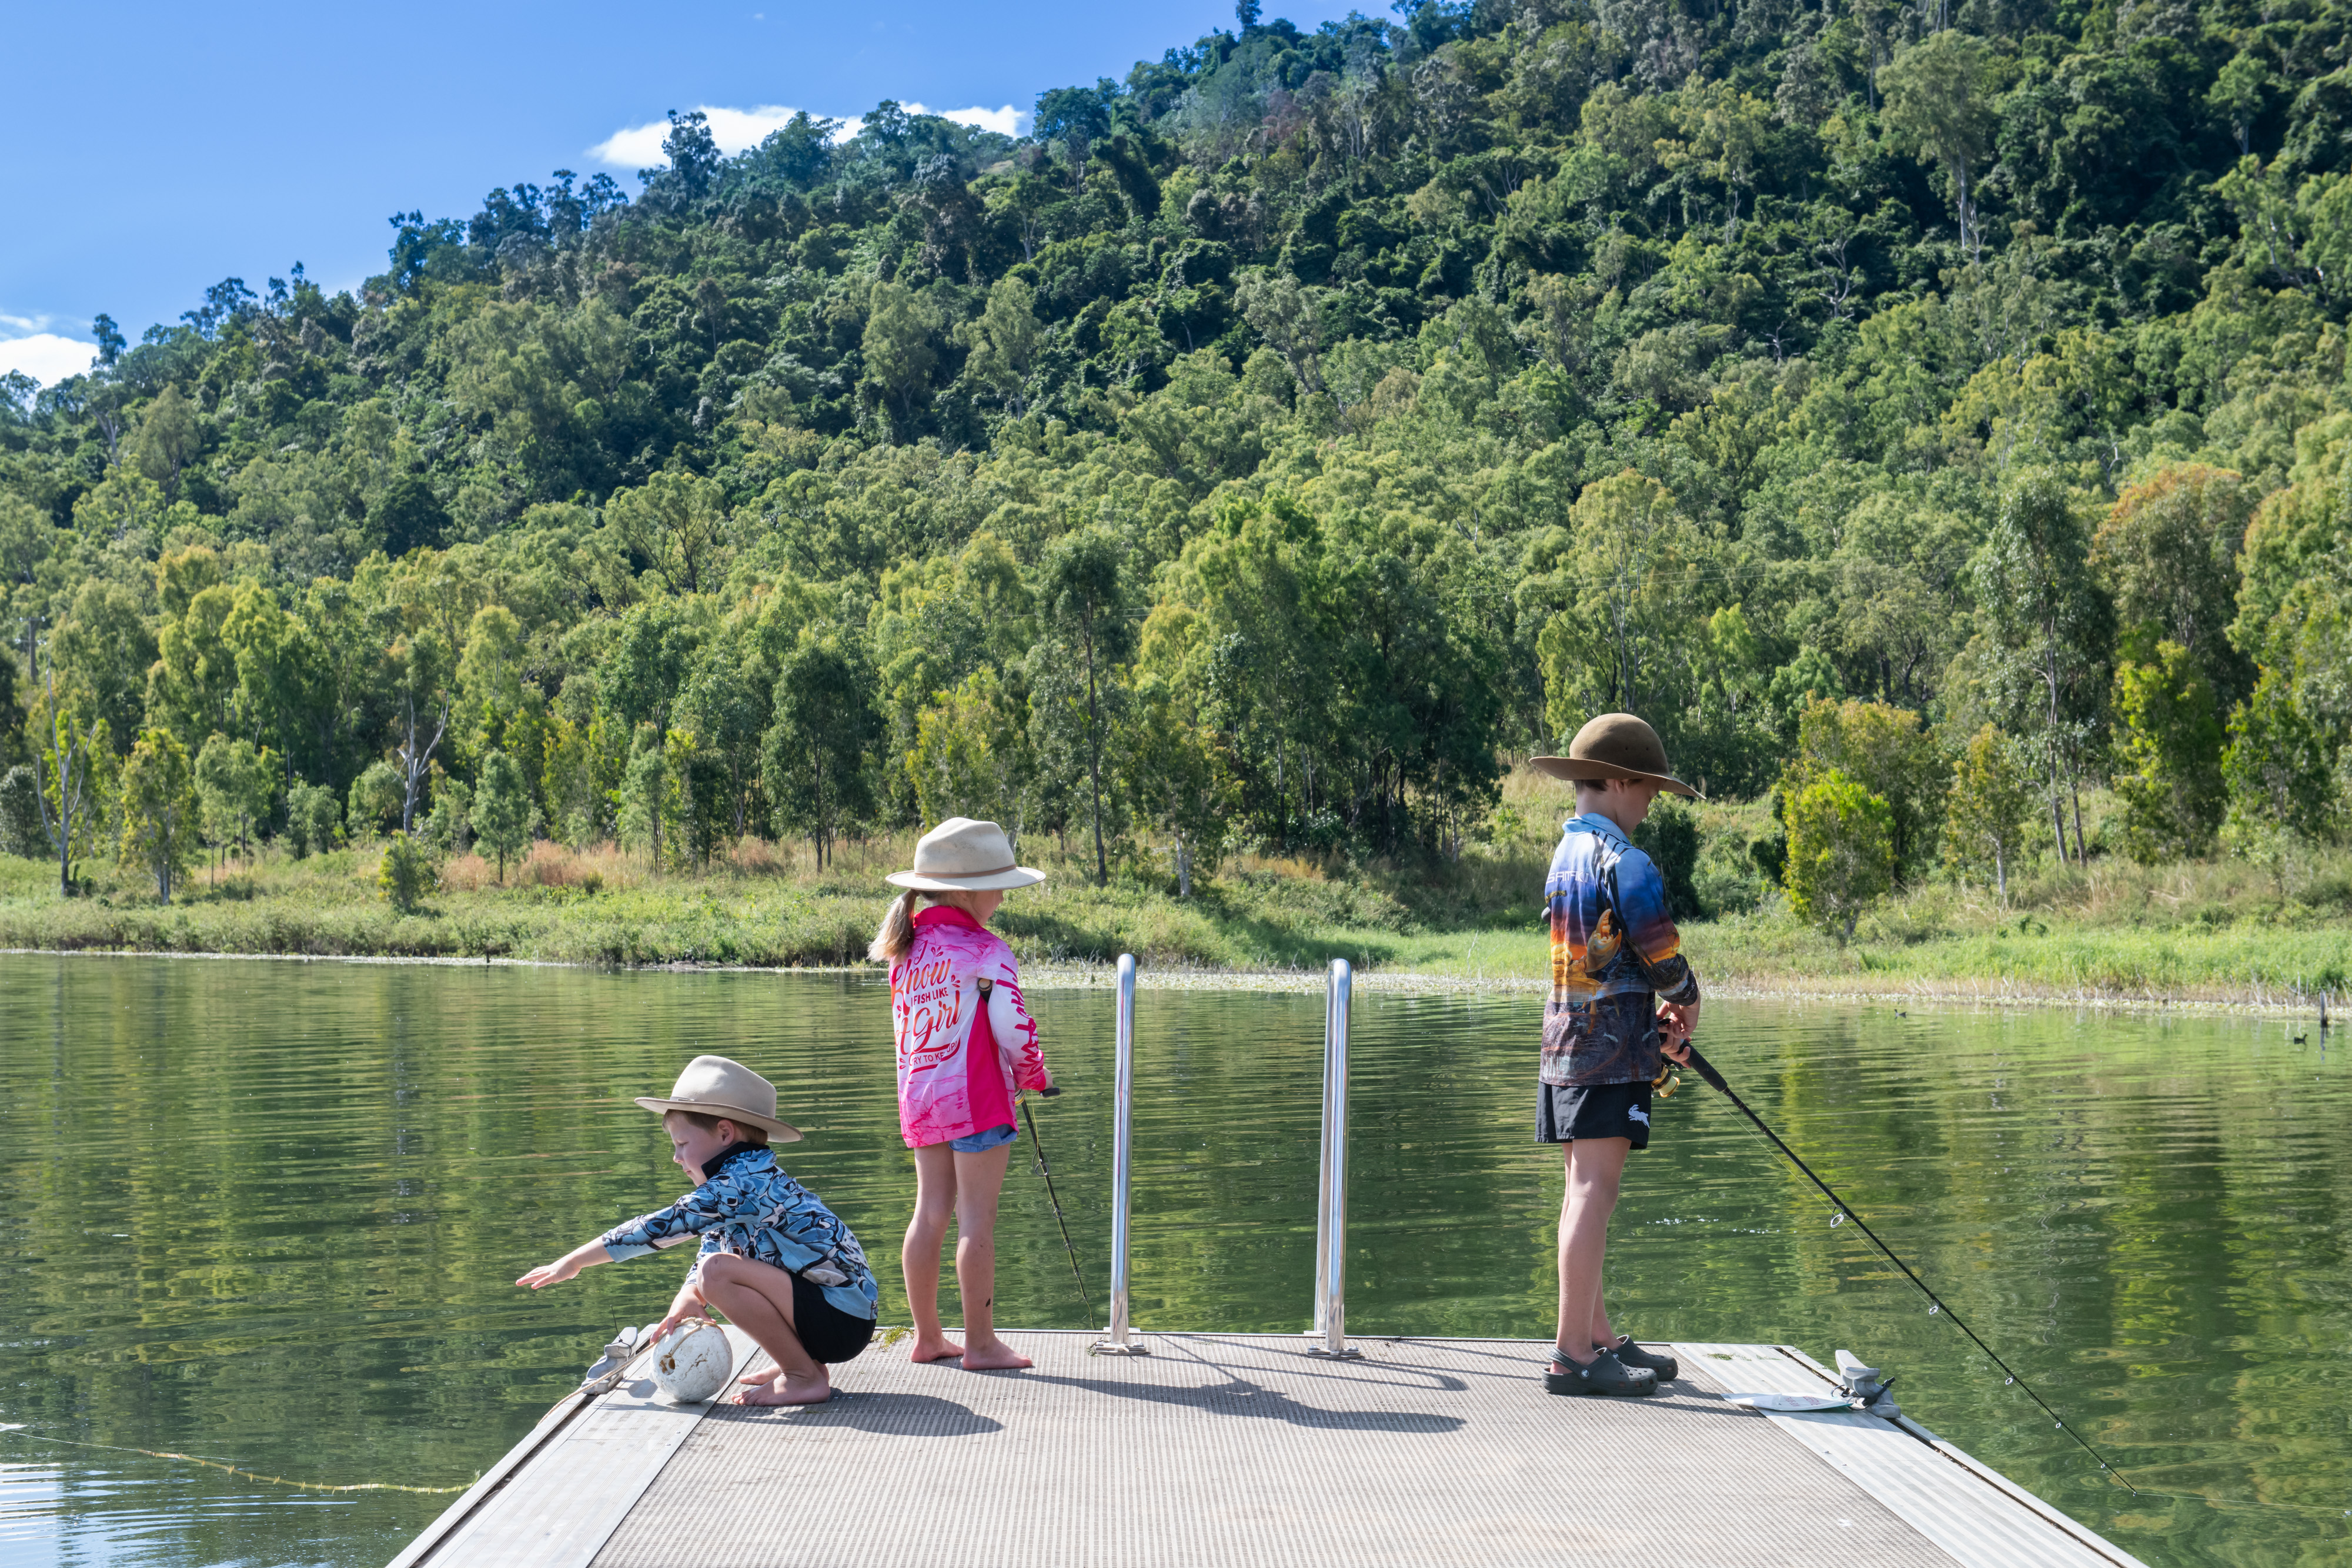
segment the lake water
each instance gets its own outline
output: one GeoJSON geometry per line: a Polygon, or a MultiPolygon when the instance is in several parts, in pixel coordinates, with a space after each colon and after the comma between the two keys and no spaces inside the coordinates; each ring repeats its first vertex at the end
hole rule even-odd
{"type": "MultiPolygon", "coordinates": [[[[376,1565],[446,1504],[446,1495],[301,1490],[133,1450],[181,1453],[293,1481],[462,1487],[568,1390],[616,1324],[657,1317],[682,1269],[675,1259],[604,1267],[536,1296],[509,1284],[519,1272],[682,1189],[653,1119],[632,1105],[702,1050],[740,1056],[778,1081],[786,1115],[809,1132],[786,1164],[849,1220],[882,1267],[884,1322],[906,1321],[895,1261],[913,1186],[895,1123],[885,988],[842,977],[0,956],[0,1562],[376,1565]]],[[[1825,1362],[1842,1345],[1902,1375],[1897,1395],[1916,1416],[2155,1563],[2313,1563],[2352,1560],[2352,1082],[2341,1052],[2273,1021],[1716,1002],[1700,1040],[1740,1091],[1976,1328],[2142,1487],[2136,1500],[2112,1483],[1916,1295],[1696,1077],[1659,1112],[1654,1149],[1634,1158],[1612,1246],[1612,1312],[1641,1337],[1793,1342],[1825,1362]]],[[[1356,1002],[1349,1323],[1360,1333],[1549,1335],[1559,1158],[1529,1142],[1537,998],[1366,994],[1356,1002]]],[[[1318,995],[1145,990],[1139,999],[1133,1314],[1139,1328],[1304,1329],[1310,1305],[1322,1002],[1318,995]]],[[[1038,1114],[1098,1312],[1107,1290],[1111,996],[1098,989],[1033,992],[1050,1061],[1071,1091],[1038,1114]]],[[[1020,1160],[1006,1188],[998,1321],[1041,1328],[1086,1324],[1042,1185],[1020,1160]]]]}

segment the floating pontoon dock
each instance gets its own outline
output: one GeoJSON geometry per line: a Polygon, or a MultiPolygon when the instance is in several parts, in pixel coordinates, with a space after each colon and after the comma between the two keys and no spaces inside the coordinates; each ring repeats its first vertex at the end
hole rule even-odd
{"type": "MultiPolygon", "coordinates": [[[[607,1393],[572,1395],[394,1561],[393,1568],[1321,1568],[1623,1564],[1627,1568],[1810,1564],[1969,1564],[1990,1568],[2114,1568],[2138,1561],[1911,1421],[1848,1409],[1770,1415],[1725,1402],[1729,1392],[1831,1395],[1840,1379],[1790,1345],[1675,1343],[1682,1375],[1648,1399],[1559,1398],[1543,1390],[1547,1341],[1349,1338],[1343,1317],[1347,974],[1336,964],[1325,1079],[1324,1166],[1313,1334],[1137,1333],[1129,1326],[1126,1277],[1132,967],[1122,961],[1110,1328],[1107,1333],[1010,1332],[1031,1371],[968,1374],[953,1362],[917,1365],[881,1343],[835,1372],[831,1403],[800,1409],[670,1405],[657,1397],[642,1354],[607,1393]]],[[[739,1370],[763,1365],[765,1354],[730,1328],[739,1370]]]]}
{"type": "MultiPolygon", "coordinates": [[[[1006,1339],[1037,1363],[1030,1372],[965,1373],[952,1364],[915,1364],[879,1345],[838,1371],[833,1402],[802,1409],[667,1406],[643,1376],[596,1398],[569,1398],[396,1560],[394,1568],[1160,1568],[1618,1564],[1630,1568],[1811,1564],[2120,1565],[2138,1561],[1913,1424],[1848,1411],[1769,1416],[1722,1402],[1726,1391],[1826,1394],[1838,1378],[1786,1345],[1675,1344],[1684,1376],[1647,1400],[1549,1396],[1538,1376],[1547,1342],[1357,1339],[1361,1359],[1310,1357],[1298,1335],[1148,1334],[1149,1356],[1090,1356],[1092,1334],[1013,1332],[1006,1339]]],[[[731,1333],[750,1365],[765,1358],[731,1333]]]]}

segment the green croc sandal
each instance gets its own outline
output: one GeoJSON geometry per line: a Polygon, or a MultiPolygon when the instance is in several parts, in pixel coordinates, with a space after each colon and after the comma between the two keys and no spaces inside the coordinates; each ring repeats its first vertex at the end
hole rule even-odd
{"type": "Polygon", "coordinates": [[[1654,1395],[1658,1378],[1653,1371],[1628,1366],[1615,1354],[1603,1349],[1591,1364],[1580,1367],[1559,1359],[1549,1364],[1567,1367],[1567,1371],[1546,1371],[1545,1381],[1548,1391],[1553,1395],[1635,1397],[1654,1395]]]}
{"type": "Polygon", "coordinates": [[[1659,1382],[1671,1382],[1677,1378],[1679,1370],[1678,1362],[1672,1354],[1649,1352],[1633,1343],[1628,1335],[1621,1335],[1613,1345],[1594,1347],[1612,1354],[1627,1367],[1652,1371],[1659,1382]]]}

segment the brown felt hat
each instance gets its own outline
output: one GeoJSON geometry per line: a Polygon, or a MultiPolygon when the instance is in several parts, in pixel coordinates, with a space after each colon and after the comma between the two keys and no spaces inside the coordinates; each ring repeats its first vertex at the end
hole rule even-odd
{"type": "Polygon", "coordinates": [[[1586,723],[1574,737],[1565,757],[1539,756],[1530,758],[1531,765],[1543,772],[1566,780],[1622,779],[1654,782],[1665,789],[1690,799],[1702,799],[1697,790],[1673,776],[1661,741],[1652,727],[1635,716],[1622,713],[1599,716],[1586,723]]]}
{"type": "Polygon", "coordinates": [[[776,1143],[798,1142],[803,1135],[797,1128],[777,1118],[777,1092],[770,1081],[733,1060],[708,1054],[696,1057],[679,1075],[669,1097],[636,1097],[635,1103],[658,1114],[676,1110],[728,1119],[761,1127],[776,1143]]]}

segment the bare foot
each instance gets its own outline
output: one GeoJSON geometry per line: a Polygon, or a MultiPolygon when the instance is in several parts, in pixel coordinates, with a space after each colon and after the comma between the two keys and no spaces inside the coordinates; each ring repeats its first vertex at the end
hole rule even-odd
{"type": "Polygon", "coordinates": [[[807,1406],[826,1403],[832,1396],[829,1376],[821,1370],[817,1376],[805,1379],[781,1373],[758,1381],[763,1385],[745,1388],[738,1394],[734,1402],[739,1405],[751,1406],[807,1406]]]}
{"type": "Polygon", "coordinates": [[[962,1358],[965,1354],[964,1348],[943,1337],[918,1338],[909,1354],[909,1360],[916,1363],[925,1363],[962,1358]]]}
{"type": "Polygon", "coordinates": [[[1020,1355],[1000,1340],[989,1345],[968,1350],[963,1358],[963,1365],[966,1370],[1003,1370],[1029,1368],[1034,1364],[1030,1359],[1020,1355]]]}

